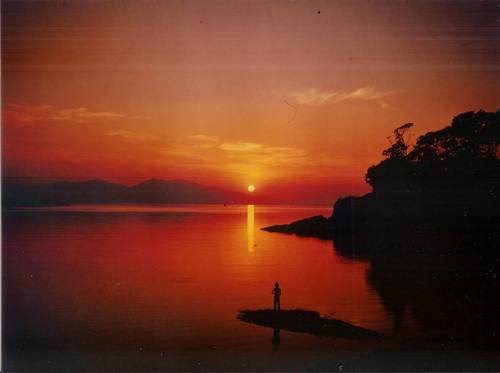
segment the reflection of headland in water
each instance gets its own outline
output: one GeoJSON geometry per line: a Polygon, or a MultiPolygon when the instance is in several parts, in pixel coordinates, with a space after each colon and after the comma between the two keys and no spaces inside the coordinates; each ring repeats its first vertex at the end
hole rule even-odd
{"type": "Polygon", "coordinates": [[[300,309],[276,311],[269,309],[262,309],[260,310],[241,310],[238,316],[239,320],[265,327],[273,328],[275,331],[282,329],[288,331],[313,334],[313,335],[337,338],[343,338],[361,340],[380,338],[377,332],[350,324],[345,321],[321,317],[319,313],[315,311],[301,310],[300,309]]]}

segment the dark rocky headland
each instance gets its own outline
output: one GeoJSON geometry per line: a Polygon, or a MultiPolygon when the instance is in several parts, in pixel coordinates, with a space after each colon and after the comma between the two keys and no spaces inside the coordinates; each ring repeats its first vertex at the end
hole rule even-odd
{"type": "Polygon", "coordinates": [[[414,124],[408,123],[394,130],[392,145],[383,152],[384,160],[368,169],[365,178],[367,183],[372,186],[373,191],[363,196],[351,196],[337,199],[331,217],[315,216],[290,223],[261,228],[266,231],[286,233],[337,240],[342,248],[347,249],[352,246],[365,250],[351,241],[368,237],[373,238],[381,234],[385,236],[387,226],[393,232],[410,225],[424,229],[431,226],[435,229],[471,229],[480,227],[485,233],[499,221],[500,162],[499,157],[500,123],[500,111],[494,112],[479,111],[463,113],[454,118],[451,125],[435,132],[428,133],[420,137],[411,150],[404,135],[414,124]]]}
{"type": "Polygon", "coordinates": [[[279,232],[333,240],[335,250],[348,257],[366,256],[371,263],[366,275],[369,283],[379,294],[386,308],[393,317],[395,333],[400,329],[405,315],[409,309],[426,338],[422,345],[446,349],[498,349],[500,345],[500,312],[499,197],[500,175],[499,145],[500,135],[500,111],[492,112],[466,112],[455,117],[450,126],[421,136],[411,148],[407,141],[407,134],[413,124],[405,124],[394,131],[391,146],[383,152],[385,159],[367,170],[366,181],[374,191],[363,196],[341,198],[336,200],[331,217],[316,216],[291,223],[262,228],[270,232],[279,232]]]}

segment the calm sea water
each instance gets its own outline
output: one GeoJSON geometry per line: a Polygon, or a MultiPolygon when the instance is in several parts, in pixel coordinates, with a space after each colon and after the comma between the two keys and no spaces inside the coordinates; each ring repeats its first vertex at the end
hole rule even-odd
{"type": "Polygon", "coordinates": [[[299,308],[317,310],[322,314],[385,333],[391,333],[392,321],[376,292],[369,287],[365,277],[370,262],[341,256],[330,241],[264,232],[260,228],[318,214],[330,215],[331,207],[253,206],[217,206],[182,205],[178,206],[78,206],[11,211],[4,214],[3,238],[4,334],[4,368],[39,370],[135,370],[200,369],[204,370],[265,369],[312,369],[337,366],[373,347],[367,343],[318,337],[281,331],[280,341],[272,343],[273,330],[237,321],[236,317],[239,309],[269,308],[273,305],[271,291],[275,281],[279,281],[283,291],[282,308],[299,308]]]}

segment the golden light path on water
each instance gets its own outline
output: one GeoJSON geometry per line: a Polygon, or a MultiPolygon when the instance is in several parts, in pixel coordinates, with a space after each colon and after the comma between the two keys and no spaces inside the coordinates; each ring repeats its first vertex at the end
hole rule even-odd
{"type": "Polygon", "coordinates": [[[249,252],[253,252],[255,247],[254,230],[255,221],[254,220],[255,207],[253,204],[249,204],[248,206],[247,204],[247,248],[249,252]]]}

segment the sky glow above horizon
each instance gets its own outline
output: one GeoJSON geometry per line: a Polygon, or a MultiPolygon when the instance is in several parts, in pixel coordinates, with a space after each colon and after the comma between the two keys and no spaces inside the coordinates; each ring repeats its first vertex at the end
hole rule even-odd
{"type": "Polygon", "coordinates": [[[415,122],[412,139],[428,131],[438,129],[450,123],[453,116],[468,110],[498,110],[500,93],[498,57],[500,30],[498,2],[442,1],[417,2],[381,1],[219,1],[215,2],[175,1],[114,2],[72,1],[34,2],[26,1],[3,1],[2,56],[3,74],[2,121],[3,177],[26,181],[79,180],[97,177],[126,184],[150,178],[183,179],[240,191],[252,184],[260,195],[296,202],[330,202],[342,195],[363,193],[370,190],[363,180],[366,169],[382,159],[381,154],[393,129],[406,122],[415,122]]]}

